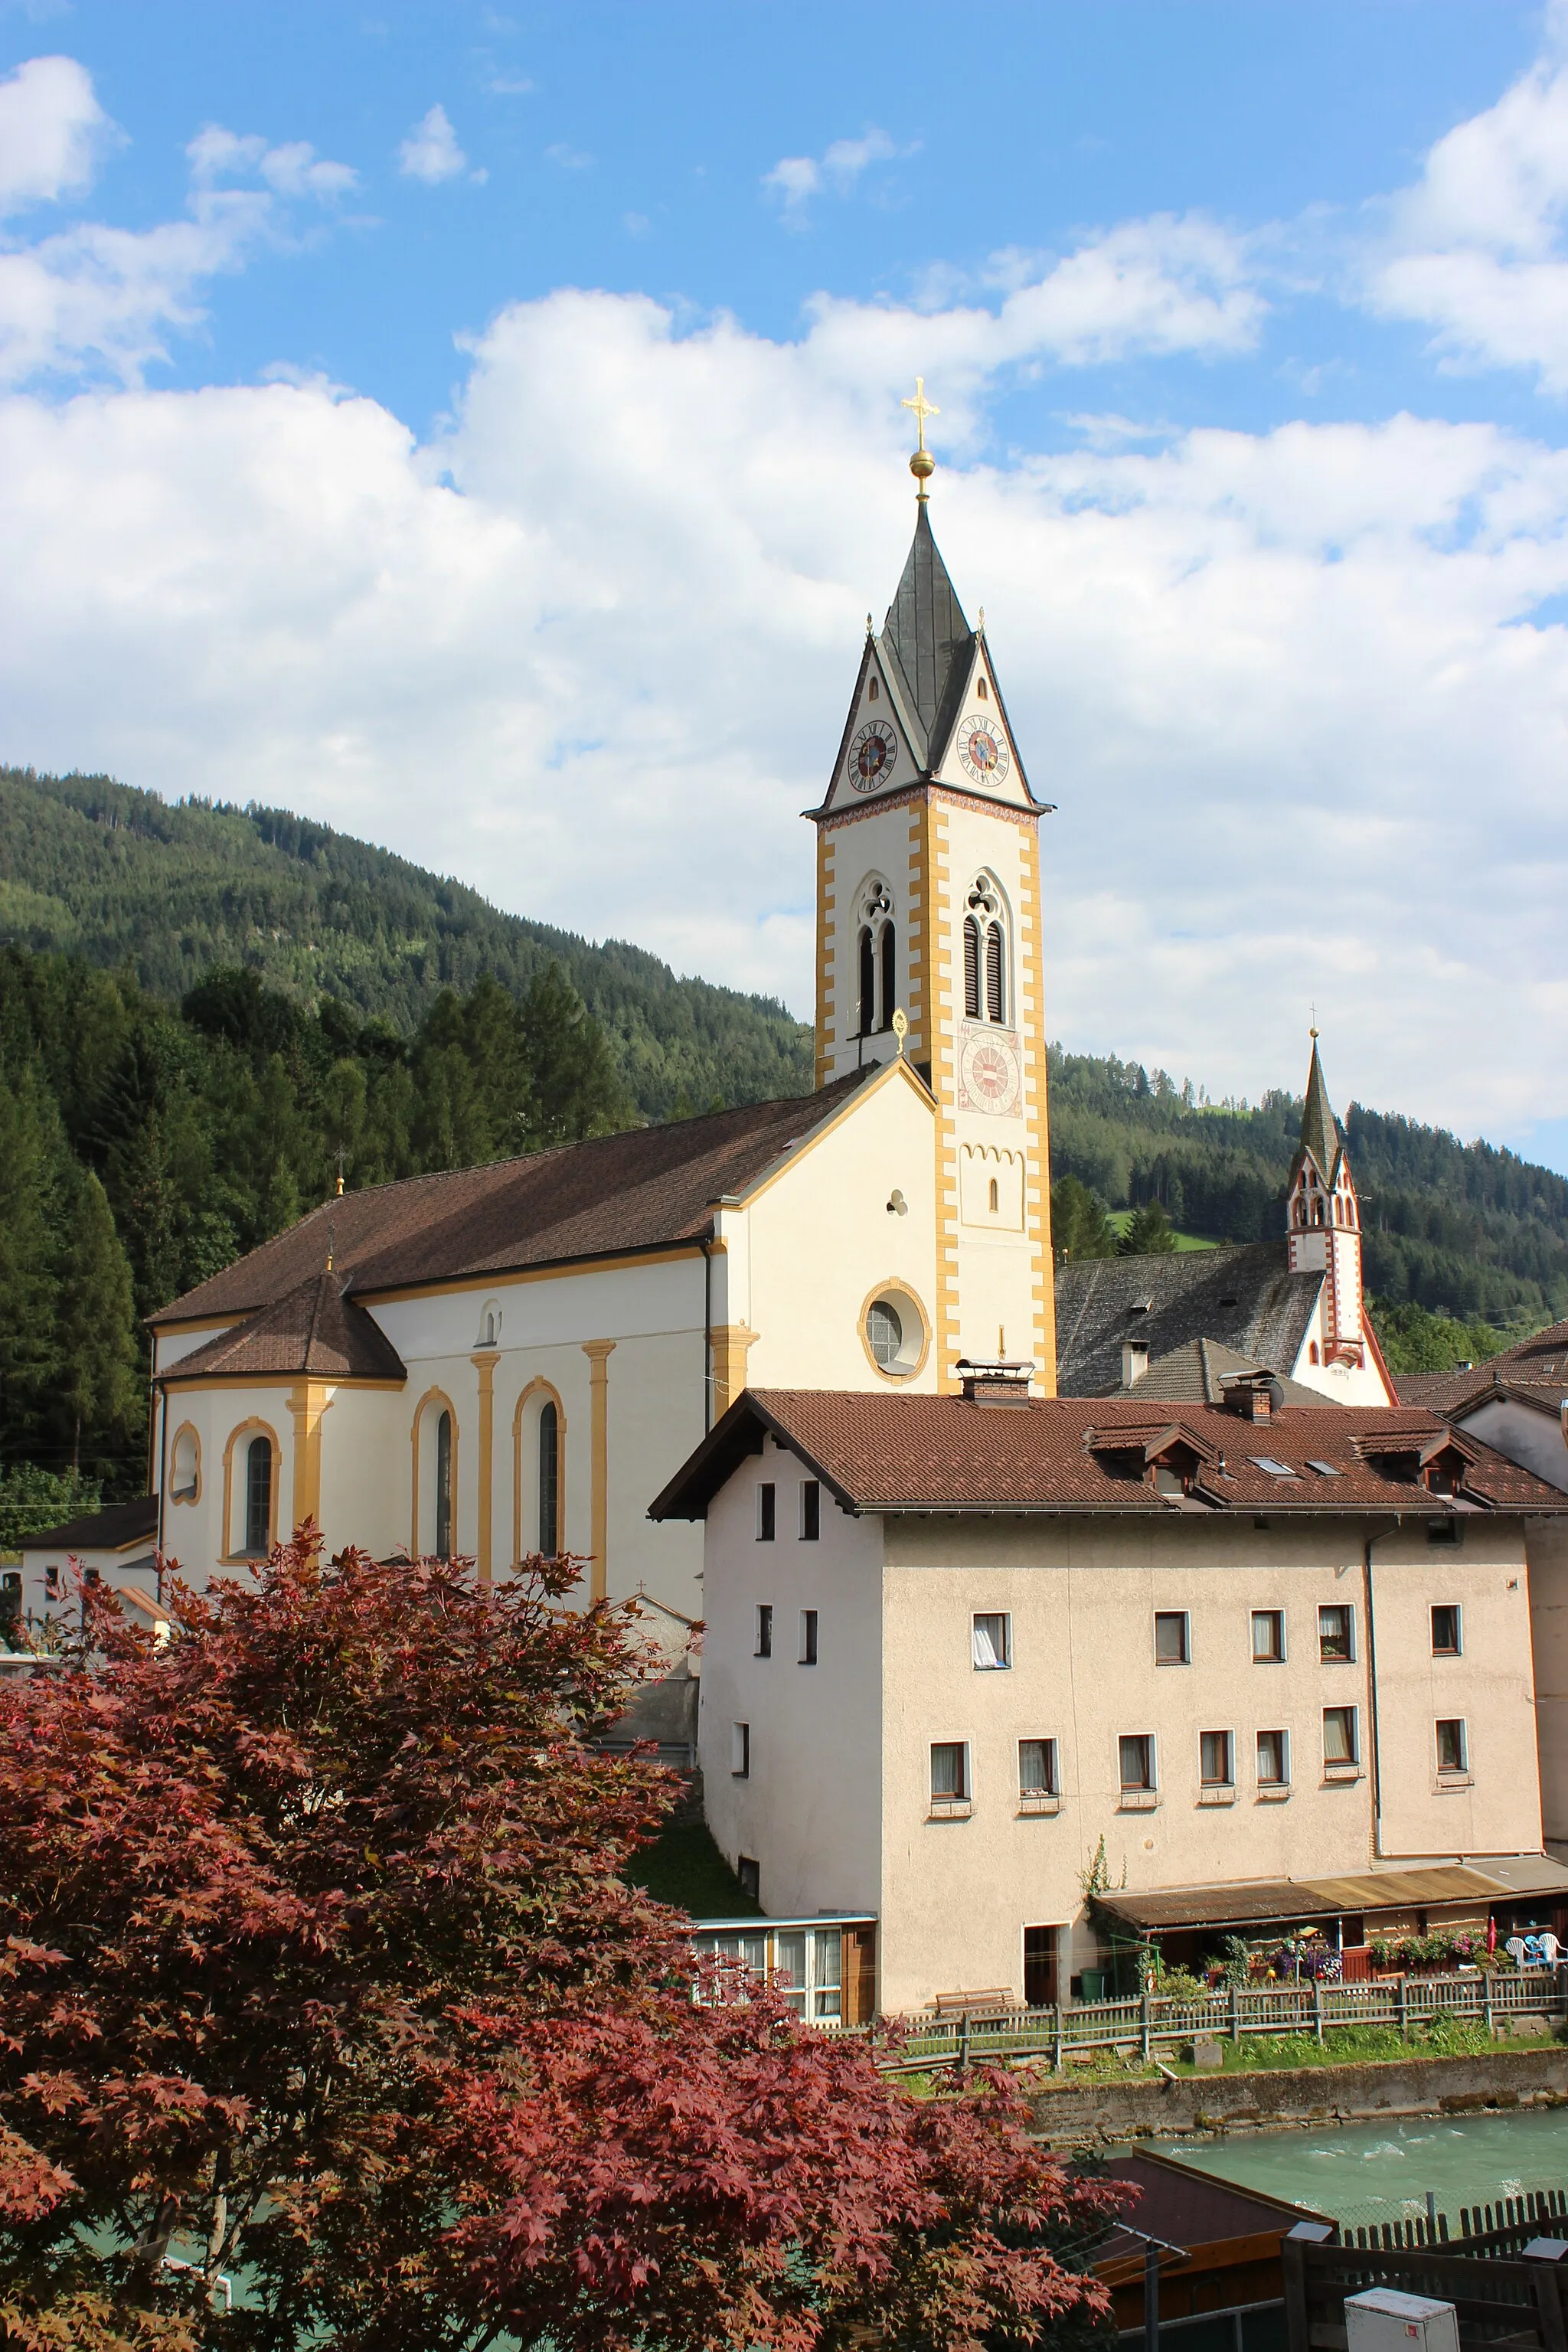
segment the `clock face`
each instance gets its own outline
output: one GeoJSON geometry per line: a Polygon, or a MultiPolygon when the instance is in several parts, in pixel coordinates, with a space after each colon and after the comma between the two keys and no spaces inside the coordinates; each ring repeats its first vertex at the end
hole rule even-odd
{"type": "Polygon", "coordinates": [[[990,720],[973,719],[965,722],[960,735],[960,758],[964,771],[973,781],[986,785],[996,785],[1005,778],[1010,762],[1006,745],[990,720]]]}
{"type": "Polygon", "coordinates": [[[1017,1050],[1009,1036],[980,1029],[966,1034],[960,1055],[960,1105],[963,1108],[1000,1114],[1011,1113],[1019,1106],[1020,1075],[1017,1050]]]}
{"type": "Polygon", "coordinates": [[[889,723],[876,719],[861,729],[851,742],[847,765],[847,779],[856,792],[869,792],[889,776],[897,755],[897,738],[889,723]]]}

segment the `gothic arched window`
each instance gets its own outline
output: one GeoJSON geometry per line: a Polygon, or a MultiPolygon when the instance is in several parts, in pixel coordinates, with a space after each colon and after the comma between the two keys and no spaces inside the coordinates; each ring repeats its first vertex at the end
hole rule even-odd
{"type": "Polygon", "coordinates": [[[1005,916],[999,889],[990,876],[978,876],[968,895],[963,937],[965,1017],[981,1020],[1005,1026],[1009,1017],[1009,980],[1005,916]]]}
{"type": "Polygon", "coordinates": [[[896,934],[891,898],[884,883],[874,878],[864,886],[860,895],[860,919],[858,939],[858,1034],[863,1037],[889,1029],[897,1000],[897,964],[896,934]]]}
{"type": "Polygon", "coordinates": [[[263,1434],[251,1439],[246,1454],[245,1550],[247,1557],[265,1557],[270,1549],[273,1451],[270,1438],[263,1434]]]}

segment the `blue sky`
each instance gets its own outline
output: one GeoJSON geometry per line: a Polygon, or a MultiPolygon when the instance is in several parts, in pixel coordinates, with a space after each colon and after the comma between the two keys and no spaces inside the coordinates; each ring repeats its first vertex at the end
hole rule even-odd
{"type": "Polygon", "coordinates": [[[1562,785],[1568,711],[1567,21],[1534,7],[1389,0],[1305,9],[1208,5],[929,8],[0,5],[0,756],[301,807],[475,881],[500,902],[808,1005],[811,856],[799,820],[836,746],[865,609],[887,603],[910,530],[900,395],[920,368],[940,404],[935,525],[969,607],[984,602],[1030,772],[1054,800],[1051,1026],[1072,1045],[1156,1061],[1222,1095],[1299,1078],[1308,1005],[1318,1004],[1334,1089],[1568,1161],[1562,785]]]}

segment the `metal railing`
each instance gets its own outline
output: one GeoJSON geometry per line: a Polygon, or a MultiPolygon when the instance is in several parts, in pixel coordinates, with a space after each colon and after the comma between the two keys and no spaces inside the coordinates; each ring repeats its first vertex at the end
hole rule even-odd
{"type": "Polygon", "coordinates": [[[1363,1984],[1227,1988],[1197,2000],[1178,2000],[1154,1996],[1033,2009],[985,2007],[910,2023],[898,2053],[882,2062],[889,2072],[1032,2057],[1047,2058],[1058,2070],[1072,2053],[1094,2051],[1134,2052],[1147,2061],[1160,2049],[1196,2042],[1295,2036],[1322,2043],[1326,2033],[1346,2028],[1391,2027],[1402,2033],[1436,2019],[1497,2026],[1521,2015],[1568,2018],[1568,1968],[1443,1976],[1405,1976],[1363,1984]]]}

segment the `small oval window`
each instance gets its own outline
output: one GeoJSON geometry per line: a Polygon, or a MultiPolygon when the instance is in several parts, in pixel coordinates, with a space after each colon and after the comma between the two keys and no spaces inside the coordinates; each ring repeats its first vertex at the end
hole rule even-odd
{"type": "Polygon", "coordinates": [[[867,1318],[867,1335],[874,1360],[884,1369],[892,1369],[897,1363],[903,1347],[903,1329],[901,1318],[890,1301],[879,1299],[869,1308],[867,1318]]]}

